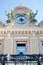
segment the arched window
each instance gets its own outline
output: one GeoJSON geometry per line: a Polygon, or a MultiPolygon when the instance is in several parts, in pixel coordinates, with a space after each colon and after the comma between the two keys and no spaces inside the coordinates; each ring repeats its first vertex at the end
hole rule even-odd
{"type": "Polygon", "coordinates": [[[16,50],[16,54],[20,54],[21,53],[26,54],[26,44],[25,43],[27,42],[17,42],[16,50]]]}

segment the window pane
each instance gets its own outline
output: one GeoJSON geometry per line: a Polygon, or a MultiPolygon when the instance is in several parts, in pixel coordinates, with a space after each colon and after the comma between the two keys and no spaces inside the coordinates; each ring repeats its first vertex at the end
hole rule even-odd
{"type": "Polygon", "coordinates": [[[16,54],[19,54],[21,52],[24,54],[26,54],[26,47],[24,46],[17,46],[16,54]]]}
{"type": "Polygon", "coordinates": [[[22,65],[22,63],[18,63],[20,62],[16,63],[16,65],[22,65]]]}
{"type": "Polygon", "coordinates": [[[23,65],[27,65],[29,63],[25,62],[24,61],[23,65]]]}
{"type": "Polygon", "coordinates": [[[37,62],[33,62],[35,61],[31,62],[28,62],[28,65],[37,65],[37,62]]]}
{"type": "Polygon", "coordinates": [[[42,55],[43,53],[43,41],[41,42],[42,44],[42,55]]]}
{"type": "Polygon", "coordinates": [[[5,63],[5,65],[14,65],[16,64],[12,62],[9,62],[5,63]]]}

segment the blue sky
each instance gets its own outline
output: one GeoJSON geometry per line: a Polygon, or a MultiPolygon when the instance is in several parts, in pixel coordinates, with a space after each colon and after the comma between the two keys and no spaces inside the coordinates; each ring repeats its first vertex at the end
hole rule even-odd
{"type": "Polygon", "coordinates": [[[5,11],[8,11],[9,13],[9,11],[17,6],[22,3],[22,5],[23,3],[25,7],[26,6],[31,9],[32,9],[34,13],[37,9],[38,11],[38,13],[36,17],[39,23],[42,19],[43,21],[43,0],[0,0],[0,20],[4,22],[5,22],[6,18],[5,13],[5,11]]]}

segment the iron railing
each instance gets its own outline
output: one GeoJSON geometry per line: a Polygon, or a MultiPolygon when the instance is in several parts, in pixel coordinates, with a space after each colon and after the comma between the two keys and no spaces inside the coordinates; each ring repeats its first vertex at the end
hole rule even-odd
{"type": "Polygon", "coordinates": [[[37,65],[41,65],[41,62],[43,65],[43,54],[35,54],[25,55],[21,54],[17,55],[12,55],[4,54],[0,54],[0,63],[2,63],[2,65],[5,65],[6,62],[13,62],[11,61],[16,62],[23,62],[28,61],[26,62],[31,62],[34,61],[32,62],[36,61],[37,63],[37,65]]]}

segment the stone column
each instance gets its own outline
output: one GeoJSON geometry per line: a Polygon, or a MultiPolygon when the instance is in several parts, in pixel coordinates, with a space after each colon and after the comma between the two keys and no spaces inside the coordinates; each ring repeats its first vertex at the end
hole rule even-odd
{"type": "Polygon", "coordinates": [[[34,54],[38,54],[39,52],[38,45],[38,41],[37,37],[33,36],[32,38],[31,36],[31,45],[32,43],[31,48],[32,46],[31,50],[31,53],[34,54]]]}
{"type": "Polygon", "coordinates": [[[4,54],[13,54],[13,38],[11,37],[5,37],[4,49],[4,54]]]}

